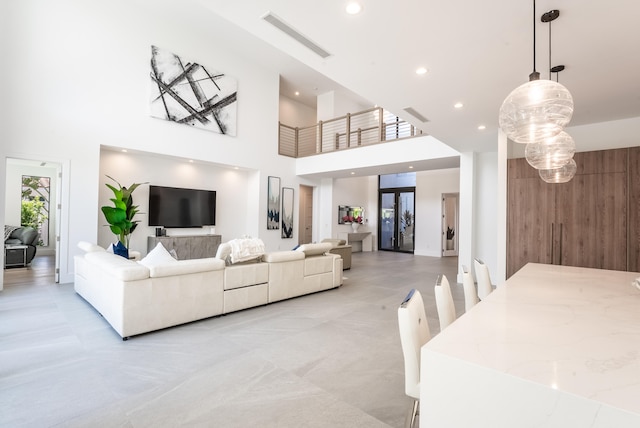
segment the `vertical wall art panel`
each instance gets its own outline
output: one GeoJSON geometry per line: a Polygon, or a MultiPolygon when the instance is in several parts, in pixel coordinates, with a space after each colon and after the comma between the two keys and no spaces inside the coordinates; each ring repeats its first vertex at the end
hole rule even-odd
{"type": "Polygon", "coordinates": [[[268,202],[267,225],[267,229],[270,230],[279,229],[280,215],[280,178],[278,177],[268,176],[268,202]]]}
{"type": "Polygon", "coordinates": [[[177,55],[152,45],[151,69],[150,76],[151,87],[150,112],[151,116],[189,125],[219,133],[232,136],[236,136],[237,81],[223,73],[182,58],[177,55]]]}
{"type": "Polygon", "coordinates": [[[282,214],[281,212],[282,225],[281,238],[293,238],[293,223],[294,215],[293,217],[294,201],[294,189],[292,188],[282,187],[282,214]]]}

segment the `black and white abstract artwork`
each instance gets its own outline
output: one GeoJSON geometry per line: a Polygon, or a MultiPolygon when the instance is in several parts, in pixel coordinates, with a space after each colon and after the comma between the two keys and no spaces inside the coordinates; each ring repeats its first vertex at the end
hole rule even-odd
{"type": "Polygon", "coordinates": [[[294,215],[293,217],[294,201],[294,189],[292,188],[282,187],[282,203],[281,222],[282,226],[281,231],[281,238],[293,238],[293,223],[294,215]]]}
{"type": "Polygon", "coordinates": [[[279,229],[280,221],[280,178],[278,177],[268,176],[268,202],[267,225],[267,230],[272,230],[279,229]]]}
{"type": "Polygon", "coordinates": [[[152,45],[150,80],[151,84],[150,115],[154,117],[188,125],[231,136],[236,136],[237,98],[237,81],[223,73],[191,61],[186,60],[175,54],[152,45]]]}

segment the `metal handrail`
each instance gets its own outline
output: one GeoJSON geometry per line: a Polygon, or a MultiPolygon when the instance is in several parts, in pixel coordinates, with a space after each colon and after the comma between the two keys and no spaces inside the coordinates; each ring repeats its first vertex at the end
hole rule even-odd
{"type": "Polygon", "coordinates": [[[385,112],[382,108],[376,107],[370,109],[319,122],[317,124],[305,127],[293,127],[279,122],[278,150],[280,155],[298,158],[386,142],[415,137],[423,135],[422,131],[412,125],[389,112],[385,112]]]}

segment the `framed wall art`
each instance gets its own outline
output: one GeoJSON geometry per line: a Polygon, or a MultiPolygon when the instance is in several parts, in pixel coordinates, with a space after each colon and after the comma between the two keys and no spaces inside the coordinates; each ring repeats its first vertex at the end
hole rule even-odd
{"type": "Polygon", "coordinates": [[[279,229],[280,223],[280,177],[268,176],[268,184],[267,229],[272,230],[279,229]]]}
{"type": "Polygon", "coordinates": [[[282,187],[282,201],[281,224],[282,224],[281,235],[282,238],[293,238],[293,223],[294,217],[293,213],[294,205],[294,189],[292,188],[282,187]]]}
{"type": "Polygon", "coordinates": [[[234,78],[214,69],[186,59],[156,46],[152,46],[150,81],[150,116],[192,126],[211,131],[232,136],[236,136],[237,82],[234,78]]]}

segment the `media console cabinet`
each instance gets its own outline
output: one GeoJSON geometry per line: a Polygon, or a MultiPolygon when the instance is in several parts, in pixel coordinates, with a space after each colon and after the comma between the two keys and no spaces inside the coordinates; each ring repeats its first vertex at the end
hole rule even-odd
{"type": "Polygon", "coordinates": [[[221,235],[215,235],[197,235],[175,236],[148,236],[147,245],[147,252],[151,251],[156,246],[159,241],[168,251],[175,250],[179,260],[195,259],[215,257],[218,247],[221,243],[221,235]]]}

